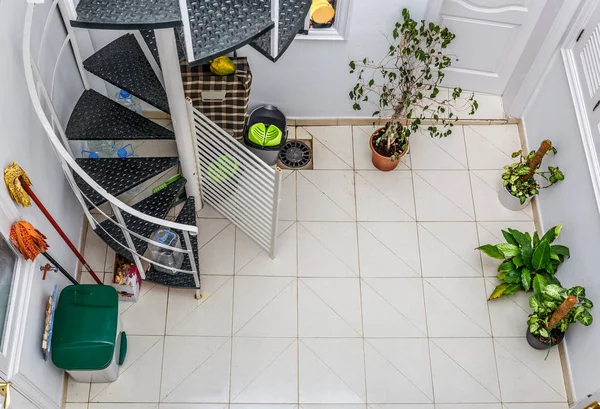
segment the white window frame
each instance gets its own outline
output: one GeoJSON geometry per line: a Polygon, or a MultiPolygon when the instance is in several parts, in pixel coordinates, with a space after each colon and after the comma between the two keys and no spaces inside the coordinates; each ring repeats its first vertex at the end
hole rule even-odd
{"type": "Polygon", "coordinates": [[[296,36],[296,39],[301,40],[315,40],[344,41],[348,40],[350,25],[350,16],[354,0],[336,0],[336,13],[334,22],[332,27],[323,29],[319,29],[309,28],[310,18],[308,15],[304,28],[308,30],[308,34],[300,34],[296,36]]]}

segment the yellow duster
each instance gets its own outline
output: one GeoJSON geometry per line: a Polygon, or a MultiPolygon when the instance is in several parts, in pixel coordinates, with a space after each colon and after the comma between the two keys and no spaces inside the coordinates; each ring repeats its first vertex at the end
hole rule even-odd
{"type": "Polygon", "coordinates": [[[30,197],[23,188],[20,179],[22,176],[24,184],[31,186],[32,184],[24,170],[14,161],[12,165],[8,166],[4,171],[4,180],[11,198],[26,208],[31,205],[30,197]]]}

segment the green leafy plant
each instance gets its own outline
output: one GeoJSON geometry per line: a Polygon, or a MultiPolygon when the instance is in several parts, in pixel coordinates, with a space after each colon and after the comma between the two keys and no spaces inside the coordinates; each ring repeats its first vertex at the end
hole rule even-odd
{"type": "MultiPolygon", "coordinates": [[[[350,73],[356,73],[358,81],[349,94],[352,101],[354,110],[361,110],[363,103],[371,102],[379,108],[372,114],[387,119],[385,130],[375,138],[375,145],[394,161],[408,148],[408,138],[412,132],[416,132],[425,119],[432,119],[441,123],[439,127],[435,124],[428,127],[431,137],[444,137],[451,134],[453,122],[459,118],[449,109],[456,106],[463,92],[461,88],[454,88],[448,96],[440,99],[441,94],[440,86],[444,77],[444,69],[449,68],[455,59],[443,52],[455,38],[455,34],[433,23],[424,21],[417,22],[411,18],[409,11],[405,7],[402,11],[403,22],[397,22],[392,32],[392,38],[388,38],[389,50],[385,57],[379,62],[366,58],[361,61],[349,61],[350,73]]],[[[478,104],[472,93],[459,109],[466,110],[472,116],[478,108],[478,104]]]]}
{"type": "Polygon", "coordinates": [[[552,244],[560,234],[563,225],[559,225],[550,229],[540,238],[537,232],[532,235],[513,229],[502,230],[502,233],[507,242],[495,245],[487,244],[477,248],[488,256],[504,261],[499,265],[497,278],[502,282],[494,290],[489,298],[490,300],[515,293],[521,290],[528,291],[532,290],[532,283],[537,275],[541,275],[548,283],[560,285],[559,281],[554,277],[558,267],[571,255],[567,246],[552,244]]]}
{"type": "Polygon", "coordinates": [[[541,171],[539,168],[545,155],[552,153],[556,154],[557,150],[549,140],[544,140],[541,144],[537,151],[531,151],[528,155],[523,155],[523,151],[521,150],[512,154],[513,159],[519,157],[519,161],[504,167],[505,171],[502,175],[503,185],[511,194],[519,199],[521,204],[524,204],[527,199],[538,194],[540,189],[546,188],[551,186],[559,181],[564,180],[564,175],[558,167],[548,167],[548,171],[541,171]],[[535,177],[537,175],[550,183],[542,186],[535,177]]]}
{"type": "Polygon", "coordinates": [[[561,334],[565,333],[571,324],[578,322],[585,326],[591,325],[594,319],[589,311],[593,306],[592,301],[586,298],[585,288],[578,286],[566,289],[556,284],[549,284],[543,276],[537,275],[533,281],[534,295],[529,299],[529,304],[533,311],[529,316],[528,323],[529,331],[545,343],[554,343],[561,334]]]}

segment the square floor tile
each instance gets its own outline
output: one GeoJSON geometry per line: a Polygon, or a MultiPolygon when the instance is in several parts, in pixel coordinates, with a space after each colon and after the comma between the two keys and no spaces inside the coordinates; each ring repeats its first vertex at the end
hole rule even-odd
{"type": "Polygon", "coordinates": [[[297,279],[286,277],[263,277],[237,276],[235,280],[233,327],[233,336],[256,337],[297,337],[297,279]]]}
{"type": "MultiPolygon", "coordinates": [[[[86,409],[158,409],[163,407],[157,403],[89,403],[86,409]]],[[[70,409],[68,406],[64,409],[70,409]]],[[[197,409],[195,408],[189,408],[192,409],[197,409]]],[[[78,409],[77,407],[73,409],[78,409]]]]}
{"type": "Polygon", "coordinates": [[[428,345],[426,338],[401,339],[365,339],[366,374],[368,399],[368,403],[429,403],[433,401],[433,395],[428,345]]]}
{"type": "MultiPolygon", "coordinates": [[[[216,404],[212,404],[214,403],[208,404],[196,403],[192,404],[186,403],[162,403],[158,405],[158,409],[229,409],[229,404],[222,404],[224,403],[216,404]]],[[[122,409],[128,409],[127,407],[122,409]]],[[[115,409],[120,409],[119,407],[115,409]]]]}
{"type": "Polygon", "coordinates": [[[88,409],[88,404],[87,402],[85,403],[65,403],[64,409],[88,409]]]}
{"type": "Polygon", "coordinates": [[[521,147],[519,133],[517,125],[495,125],[479,126],[471,125],[464,128],[468,159],[470,169],[503,169],[505,165],[510,164],[517,161],[511,157],[512,152],[520,151],[521,147]]]}
{"type": "MultiPolygon", "coordinates": [[[[512,295],[503,297],[489,301],[488,304],[493,335],[496,337],[521,337],[525,335],[527,328],[527,321],[531,310],[529,306],[529,299],[532,294],[520,291],[512,295]]],[[[485,281],[486,289],[488,297],[491,295],[494,289],[501,282],[494,278],[488,277],[485,281]]]]}
{"type": "Polygon", "coordinates": [[[503,409],[568,409],[569,407],[568,403],[564,402],[565,403],[504,403],[503,409]]]}
{"type": "Polygon", "coordinates": [[[363,340],[359,338],[326,339],[322,338],[301,338],[299,346],[299,394],[300,404],[311,403],[364,403],[366,399],[365,386],[365,375],[363,345],[363,340]]]}
{"type": "Polygon", "coordinates": [[[435,409],[433,404],[374,404],[372,403],[367,406],[367,409],[435,409]]]}
{"type": "Polygon", "coordinates": [[[360,301],[360,284],[358,278],[301,278],[298,284],[298,303],[299,337],[360,337],[362,333],[361,308],[360,301]]]}
{"type": "Polygon", "coordinates": [[[357,240],[356,223],[352,222],[303,222],[298,224],[298,275],[305,277],[357,277],[359,273],[357,240]]]}
{"type": "Polygon", "coordinates": [[[297,240],[296,223],[291,221],[279,221],[278,226],[279,230],[278,235],[276,258],[272,259],[266,250],[239,229],[236,230],[235,247],[235,270],[237,275],[254,275],[277,276],[297,276],[297,240]]]}
{"type": "MultiPolygon", "coordinates": [[[[512,221],[510,222],[478,222],[477,225],[480,245],[502,243],[506,242],[502,234],[502,230],[506,230],[510,228],[518,230],[524,233],[528,232],[531,234],[536,231],[534,221],[524,222],[518,222],[512,221]]],[[[482,260],[484,275],[494,277],[498,274],[497,269],[501,262],[501,260],[494,259],[482,253],[480,255],[482,260]]]]}
{"type": "Polygon", "coordinates": [[[134,303],[128,303],[132,305],[120,314],[123,328],[129,335],[165,335],[165,327],[167,304],[168,288],[166,287],[144,283],[144,285],[151,287],[147,292],[140,296],[139,300],[134,303]]]}
{"type": "Polygon", "coordinates": [[[427,337],[427,330],[422,282],[421,278],[363,278],[362,283],[362,295],[364,330],[366,337],[394,337],[398,338],[409,337],[427,337]]]}
{"type": "Polygon", "coordinates": [[[298,201],[297,204],[298,220],[303,221],[354,221],[356,217],[354,187],[354,176],[352,171],[328,170],[313,170],[311,171],[298,171],[297,188],[298,201]]]}
{"type": "Polygon", "coordinates": [[[552,348],[547,358],[548,350],[536,350],[531,348],[524,337],[518,338],[495,338],[495,350],[502,397],[504,402],[552,402],[561,403],[566,402],[566,393],[562,373],[558,348],[552,348]]]}
{"type": "Polygon", "coordinates": [[[296,220],[297,188],[297,182],[296,184],[297,175],[296,171],[282,170],[283,171],[281,186],[281,198],[279,212],[279,220],[296,220]]]}
{"type": "Polygon", "coordinates": [[[233,256],[235,240],[235,226],[226,219],[207,219],[201,218],[197,221],[199,230],[198,238],[199,254],[199,269],[202,274],[233,275],[234,271],[233,262],[233,256]]]}
{"type": "Polygon", "coordinates": [[[500,394],[492,338],[439,338],[430,341],[433,380],[436,397],[436,403],[469,403],[500,402],[500,394]],[[452,378],[452,382],[447,381],[452,378]]]}
{"type": "Polygon", "coordinates": [[[483,278],[428,278],[423,280],[429,331],[429,337],[491,337],[491,331],[487,306],[487,300],[483,278]]]}
{"type": "Polygon", "coordinates": [[[329,169],[336,169],[349,170],[353,169],[353,151],[352,126],[307,126],[302,129],[312,136],[313,146],[313,167],[316,170],[329,169]]]}
{"type": "Polygon", "coordinates": [[[360,262],[360,273],[362,277],[419,277],[421,269],[420,265],[419,248],[417,237],[417,226],[415,222],[361,222],[358,226],[358,231],[360,262]]]}
{"type": "Polygon", "coordinates": [[[229,387],[231,342],[229,337],[206,337],[166,336],[165,340],[161,387],[161,402],[188,402],[192,403],[209,402],[229,402],[229,387]]]}
{"type": "Polygon", "coordinates": [[[215,219],[213,218],[221,219],[225,219],[225,216],[224,216],[217,210],[209,204],[205,202],[203,203],[203,207],[198,213],[197,211],[197,216],[198,218],[202,218],[215,219]]]}
{"type": "Polygon", "coordinates": [[[111,402],[134,403],[159,402],[160,383],[163,352],[163,336],[133,336],[128,334],[128,345],[127,356],[123,364],[119,369],[119,375],[118,380],[112,383],[91,383],[90,402],[111,402]]]}
{"type": "Polygon", "coordinates": [[[415,218],[415,207],[413,195],[413,189],[411,172],[407,171],[397,172],[365,171],[360,171],[355,173],[357,216],[359,221],[413,221],[415,218]]]}
{"type": "Polygon", "coordinates": [[[233,298],[233,277],[227,276],[206,275],[201,277],[202,291],[200,300],[195,299],[194,292],[186,289],[169,289],[167,321],[167,335],[212,336],[231,336],[233,298]]]}
{"type": "Polygon", "coordinates": [[[66,398],[66,402],[88,402],[89,398],[90,390],[90,383],[81,382],[77,382],[70,377],[69,376],[68,382],[66,398]]]}
{"type": "Polygon", "coordinates": [[[235,403],[296,403],[298,399],[298,371],[297,340],[288,338],[234,338],[233,345],[230,402],[235,403]]]}
{"type": "Polygon", "coordinates": [[[471,180],[476,217],[477,221],[533,221],[533,214],[531,204],[522,210],[514,211],[506,209],[500,202],[498,198],[498,191],[502,187],[501,178],[502,170],[479,170],[477,171],[471,171],[471,180]]]}
{"type": "Polygon", "coordinates": [[[410,136],[410,146],[412,170],[431,170],[450,169],[467,170],[467,156],[465,148],[465,142],[462,126],[457,126],[452,129],[452,134],[447,137],[432,137],[426,127],[420,127],[418,132],[414,133],[410,136]]]}
{"type": "Polygon", "coordinates": [[[451,171],[447,170],[443,171],[413,171],[413,179],[415,194],[417,221],[473,221],[475,217],[471,193],[471,189],[468,171],[451,171]]]}
{"type": "Polygon", "coordinates": [[[424,277],[479,277],[483,275],[480,254],[476,249],[479,245],[476,222],[420,222],[418,226],[421,258],[424,277]]]}
{"type": "MultiPolygon", "coordinates": [[[[355,169],[360,170],[377,170],[372,163],[372,153],[369,145],[370,137],[374,131],[380,128],[380,126],[353,126],[354,150],[354,157],[355,169]]],[[[410,153],[405,155],[401,158],[396,170],[405,170],[410,169],[411,165],[410,153]]]]}
{"type": "MultiPolygon", "coordinates": [[[[435,409],[503,409],[503,405],[499,403],[476,404],[468,403],[466,404],[436,404],[435,409]]],[[[544,407],[539,409],[545,409],[544,407]]]]}

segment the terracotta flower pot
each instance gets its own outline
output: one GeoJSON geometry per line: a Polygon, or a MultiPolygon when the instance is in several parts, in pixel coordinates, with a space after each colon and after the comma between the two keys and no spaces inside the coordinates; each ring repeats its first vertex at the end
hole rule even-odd
{"type": "Polygon", "coordinates": [[[381,131],[385,129],[382,127],[375,131],[371,136],[369,141],[369,145],[372,153],[372,162],[374,166],[378,169],[382,171],[392,171],[397,167],[401,157],[405,155],[408,151],[408,149],[400,154],[398,160],[392,161],[391,157],[381,155],[374,149],[373,142],[374,137],[381,131]]]}

